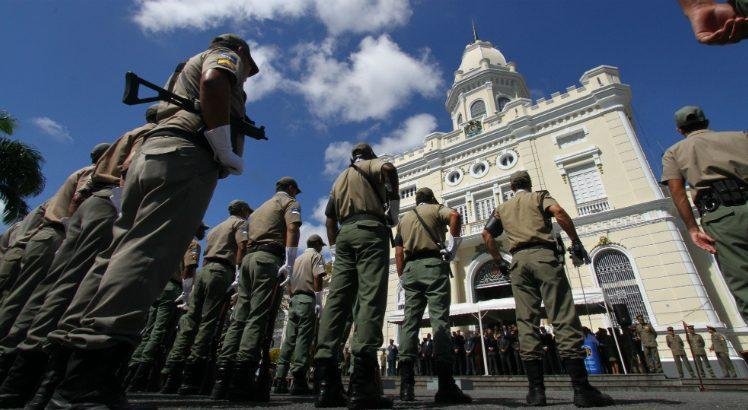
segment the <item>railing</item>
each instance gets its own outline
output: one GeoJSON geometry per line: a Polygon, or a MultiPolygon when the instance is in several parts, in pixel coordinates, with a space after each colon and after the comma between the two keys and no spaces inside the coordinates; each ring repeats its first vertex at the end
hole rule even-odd
{"type": "Polygon", "coordinates": [[[611,209],[609,204],[607,198],[602,198],[596,200],[590,201],[583,203],[577,205],[577,211],[579,216],[584,216],[606,211],[611,209]]]}
{"type": "Polygon", "coordinates": [[[461,230],[461,236],[468,236],[481,233],[487,221],[483,220],[484,221],[472,222],[474,223],[463,224],[461,230]]]}

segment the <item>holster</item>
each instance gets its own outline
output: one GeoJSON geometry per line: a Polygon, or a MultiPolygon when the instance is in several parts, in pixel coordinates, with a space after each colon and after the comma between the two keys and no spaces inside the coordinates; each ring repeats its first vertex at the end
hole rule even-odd
{"type": "Polygon", "coordinates": [[[701,215],[705,213],[717,211],[721,205],[732,206],[745,204],[748,199],[748,187],[741,181],[734,179],[720,179],[712,182],[709,187],[699,190],[694,200],[695,204],[701,215]]]}

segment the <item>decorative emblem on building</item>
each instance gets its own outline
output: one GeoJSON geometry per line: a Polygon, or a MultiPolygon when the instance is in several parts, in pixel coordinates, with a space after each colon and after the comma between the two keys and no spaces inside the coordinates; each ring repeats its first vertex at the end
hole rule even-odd
{"type": "Polygon", "coordinates": [[[466,137],[471,137],[480,134],[482,131],[482,123],[478,120],[473,119],[473,120],[468,121],[463,128],[466,135],[466,137]]]}
{"type": "Polygon", "coordinates": [[[490,260],[481,266],[476,275],[476,278],[474,283],[476,289],[510,285],[509,278],[501,273],[497,264],[494,260],[490,260]]]}

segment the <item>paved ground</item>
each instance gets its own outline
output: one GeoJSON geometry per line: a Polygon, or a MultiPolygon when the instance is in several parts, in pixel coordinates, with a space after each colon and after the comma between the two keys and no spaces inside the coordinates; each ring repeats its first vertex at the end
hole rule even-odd
{"type": "MultiPolygon", "coordinates": [[[[615,391],[609,393],[617,402],[617,408],[653,409],[666,408],[747,408],[748,393],[742,392],[630,392],[615,391]]],[[[238,406],[225,402],[214,402],[203,397],[186,398],[174,395],[144,394],[130,396],[130,402],[134,407],[143,409],[158,408],[246,408],[252,405],[238,406]]],[[[474,404],[460,408],[509,408],[524,407],[524,399],[525,391],[514,390],[508,391],[474,391],[468,392],[474,397],[474,404]]],[[[270,402],[256,407],[279,409],[313,408],[312,397],[294,397],[273,395],[270,402]]],[[[547,393],[550,409],[563,409],[574,408],[571,402],[571,392],[556,392],[552,391],[547,393]]],[[[395,401],[395,408],[438,408],[431,403],[433,393],[425,391],[416,391],[419,402],[411,404],[395,401]]]]}

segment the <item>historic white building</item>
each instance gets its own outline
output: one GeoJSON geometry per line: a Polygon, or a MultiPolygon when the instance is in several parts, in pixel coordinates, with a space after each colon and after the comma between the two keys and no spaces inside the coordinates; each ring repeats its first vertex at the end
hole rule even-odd
{"type": "MultiPolygon", "coordinates": [[[[609,324],[603,304],[626,306],[631,317],[642,313],[658,330],[663,362],[673,362],[664,338],[667,325],[683,331],[682,320],[694,325],[710,345],[705,325],[714,325],[730,338],[735,362],[741,362],[737,353],[748,346],[748,330],[712,257],[691,244],[669,198],[659,184],[638,141],[631,106],[631,88],[621,82],[618,68],[602,65],[582,73],[579,84],[532,102],[525,80],[514,64],[488,42],[477,39],[466,47],[444,105],[452,120],[452,130],[425,135],[423,146],[391,158],[398,168],[403,212],[414,206],[416,188],[430,186],[439,200],[462,214],[464,240],[456,260],[452,262],[452,317],[455,325],[470,326],[514,321],[514,302],[508,282],[493,272],[491,258],[485,251],[479,234],[494,207],[512,196],[507,179],[516,170],[527,170],[533,179],[534,189],[547,189],[573,217],[579,233],[592,259],[592,264],[576,269],[567,261],[567,272],[583,324],[594,329],[609,324]]],[[[398,328],[403,316],[403,296],[392,260],[384,339],[398,339],[398,328]]]]}

